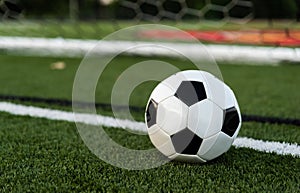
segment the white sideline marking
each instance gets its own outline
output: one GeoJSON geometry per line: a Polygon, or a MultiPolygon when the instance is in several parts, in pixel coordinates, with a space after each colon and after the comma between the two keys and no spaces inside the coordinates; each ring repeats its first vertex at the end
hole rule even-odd
{"type": "MultiPolygon", "coordinates": [[[[35,107],[31,106],[27,106],[15,104],[8,102],[0,102],[0,111],[8,113],[15,115],[28,116],[40,118],[45,118],[51,120],[57,120],[71,122],[75,122],[75,113],[71,112],[35,107]]],[[[243,137],[237,137],[233,144],[237,148],[248,148],[256,150],[262,152],[271,153],[275,153],[279,155],[291,155],[295,157],[300,157],[300,146],[297,144],[282,143],[273,141],[267,141],[259,140],[243,137]]],[[[119,128],[126,128],[138,131],[147,132],[145,125],[145,123],[119,119],[114,118],[106,116],[86,114],[82,113],[76,113],[77,122],[92,125],[100,125],[108,127],[119,128]]]]}
{"type": "MultiPolygon", "coordinates": [[[[13,53],[38,56],[53,56],[76,57],[83,57],[89,51],[97,45],[98,40],[82,40],[74,39],[52,38],[40,38],[18,37],[0,37],[0,49],[13,53]]],[[[300,48],[274,47],[252,46],[226,45],[216,45],[210,44],[205,46],[205,49],[218,61],[224,62],[247,63],[256,63],[256,65],[275,65],[281,62],[287,61],[296,62],[300,62],[300,48]]],[[[203,59],[203,55],[194,44],[190,43],[174,43],[131,41],[100,41],[103,43],[97,46],[97,53],[102,54],[111,54],[123,52],[128,54],[132,54],[144,56],[153,56],[182,57],[169,50],[163,49],[158,46],[147,47],[125,51],[129,47],[144,45],[158,45],[171,48],[185,54],[188,54],[196,59],[203,59]]]]}
{"type": "Polygon", "coordinates": [[[279,155],[291,155],[295,157],[300,157],[300,146],[296,144],[283,143],[271,141],[266,141],[253,139],[245,137],[237,137],[233,144],[236,148],[248,148],[253,149],[259,151],[270,153],[275,153],[279,155]]]}
{"type": "MultiPolygon", "coordinates": [[[[30,106],[26,106],[12,103],[8,102],[0,102],[0,111],[9,113],[15,115],[28,116],[32,117],[43,118],[51,120],[55,120],[71,122],[75,122],[75,114],[72,112],[42,108],[30,106]]],[[[76,113],[76,121],[80,123],[91,125],[101,125],[106,127],[121,128],[125,129],[126,128],[133,130],[142,131],[146,132],[147,130],[144,123],[134,122],[129,120],[125,120],[117,119],[111,117],[99,115],[95,115],[82,113],[76,113]]]]}

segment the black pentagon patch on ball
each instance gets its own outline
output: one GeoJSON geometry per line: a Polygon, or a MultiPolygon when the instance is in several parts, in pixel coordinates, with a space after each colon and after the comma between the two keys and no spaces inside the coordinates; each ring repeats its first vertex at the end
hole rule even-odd
{"type": "Polygon", "coordinates": [[[233,136],[239,125],[240,121],[240,119],[237,111],[235,107],[231,107],[231,108],[225,110],[225,116],[222,128],[222,130],[220,130],[231,137],[233,136]]]}
{"type": "Polygon", "coordinates": [[[194,104],[207,98],[204,86],[202,82],[194,81],[183,81],[178,88],[175,94],[176,97],[178,98],[187,105],[190,106],[194,104]]]}
{"type": "Polygon", "coordinates": [[[186,128],[183,130],[178,132],[171,136],[171,140],[176,151],[178,153],[193,155],[196,155],[198,151],[203,140],[198,136],[187,128],[186,128]]]}
{"type": "Polygon", "coordinates": [[[156,124],[157,108],[157,104],[152,100],[150,100],[150,101],[147,108],[146,112],[147,124],[148,128],[149,128],[155,124],[156,124]]]}

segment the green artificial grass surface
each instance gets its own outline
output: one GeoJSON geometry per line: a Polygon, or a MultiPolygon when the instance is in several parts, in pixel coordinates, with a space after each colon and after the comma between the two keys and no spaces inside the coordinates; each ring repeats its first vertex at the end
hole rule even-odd
{"type": "MultiPolygon", "coordinates": [[[[5,192],[138,192],[264,192],[272,191],[277,192],[297,192],[300,187],[300,159],[289,156],[281,156],[270,153],[265,153],[245,148],[239,149],[232,147],[227,153],[207,164],[192,164],[176,162],[170,162],[158,168],[141,171],[131,171],[112,166],[102,161],[90,152],[81,139],[74,123],[10,115],[5,113],[0,113],[0,191],[5,192]]],[[[238,99],[242,113],[269,116],[275,116],[281,118],[300,118],[299,103],[300,93],[298,89],[300,65],[288,65],[275,67],[265,66],[250,66],[219,64],[225,82],[232,87],[238,99]]],[[[73,82],[76,71],[81,61],[80,59],[10,56],[0,55],[0,94],[9,95],[64,99],[71,100],[73,82]],[[50,64],[61,60],[68,66],[63,70],[50,70],[50,64]]],[[[239,136],[271,141],[294,143],[300,144],[300,131],[298,127],[289,125],[282,125],[248,122],[243,124],[239,136]]],[[[133,64],[150,59],[149,58],[120,56],[113,60],[100,80],[101,85],[96,91],[96,101],[103,103],[110,103],[110,94],[113,83],[123,71],[133,64]]],[[[148,136],[132,134],[120,129],[104,128],[109,136],[124,147],[135,149],[144,149],[153,148],[148,136]]],[[[130,104],[136,106],[143,107],[156,83],[148,82],[137,87],[131,95],[130,104]]],[[[71,107],[13,100],[12,102],[28,105],[71,111],[71,107]]],[[[186,61],[162,58],[156,58],[172,64],[182,69],[194,69],[193,65],[186,61]]],[[[134,114],[137,121],[144,121],[143,112],[134,114]]],[[[99,108],[98,113],[105,115],[112,115],[111,111],[99,108]]]]}
{"type": "MultiPolygon", "coordinates": [[[[86,22],[82,21],[76,22],[71,22],[55,20],[18,20],[17,22],[7,21],[0,23],[0,36],[44,37],[53,38],[60,37],[64,38],[89,39],[101,39],[107,35],[120,29],[141,24],[155,24],[152,22],[122,21],[118,20],[104,21],[94,21],[86,22]]],[[[283,30],[288,29],[299,29],[299,25],[295,25],[292,21],[278,20],[272,22],[272,26],[270,26],[267,20],[254,20],[250,22],[241,24],[217,21],[195,22],[186,20],[182,22],[162,21],[158,24],[173,26],[179,29],[186,30],[249,30],[253,29],[255,30],[260,29],[264,30],[272,28],[273,29],[279,29],[283,30]]]]}
{"type": "MultiPolygon", "coordinates": [[[[0,113],[1,126],[0,131],[0,191],[5,192],[68,192],[72,191],[93,192],[216,192],[265,192],[269,191],[280,192],[298,192],[300,182],[300,159],[289,156],[283,156],[258,152],[253,150],[243,148],[239,149],[232,148],[225,154],[219,158],[207,164],[192,164],[176,162],[171,162],[158,168],[141,171],[131,171],[114,167],[102,161],[90,152],[80,139],[74,123],[33,118],[15,116],[4,113],[0,113]]],[[[147,148],[153,148],[147,136],[141,136],[130,134],[118,129],[105,129],[109,134],[121,144],[134,149],[138,143],[147,148]]],[[[292,127],[286,126],[287,131],[292,127]]],[[[294,135],[289,132],[289,136],[294,135]]]]}
{"type": "Polygon", "coordinates": [[[294,143],[300,144],[300,132],[299,127],[295,126],[282,124],[282,125],[263,123],[248,122],[246,123],[244,122],[240,131],[239,134],[240,137],[248,137],[256,139],[264,140],[281,142],[294,143]]]}
{"type": "MultiPolygon", "coordinates": [[[[249,114],[254,114],[264,116],[273,116],[287,118],[300,118],[299,100],[300,96],[299,87],[300,77],[298,73],[300,70],[300,66],[296,65],[284,65],[275,67],[265,66],[254,66],[219,64],[224,80],[234,91],[239,102],[242,113],[249,114]]],[[[0,94],[49,98],[65,99],[72,100],[72,95],[73,82],[78,67],[81,61],[80,59],[54,58],[10,56],[0,55],[0,85],[1,89],[0,94]],[[52,62],[63,61],[67,65],[66,69],[60,71],[49,69],[52,62]]],[[[113,86],[120,74],[130,66],[138,62],[149,60],[151,58],[119,56],[110,63],[100,78],[96,92],[96,101],[102,103],[110,103],[111,91],[113,86]]],[[[152,90],[158,82],[149,82],[141,85],[136,88],[131,95],[130,104],[135,106],[144,107],[152,90]]],[[[161,58],[157,59],[174,65],[182,69],[195,69],[190,62],[180,60],[161,58]]],[[[120,96],[124,95],[126,91],[118,91],[120,96]]]]}
{"type": "Polygon", "coordinates": [[[121,28],[116,22],[78,22],[74,23],[70,22],[62,22],[51,20],[45,20],[41,21],[28,21],[8,22],[4,22],[0,24],[0,36],[11,36],[34,37],[42,37],[55,38],[59,37],[66,38],[95,39],[102,38],[107,35],[121,28]]]}

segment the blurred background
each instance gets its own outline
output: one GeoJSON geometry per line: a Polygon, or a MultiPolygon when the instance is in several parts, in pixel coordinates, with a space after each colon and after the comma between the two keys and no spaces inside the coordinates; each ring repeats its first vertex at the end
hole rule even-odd
{"type": "Polygon", "coordinates": [[[273,19],[295,19],[299,8],[299,0],[266,0],[262,1],[258,0],[164,0],[160,1],[156,0],[62,0],[54,0],[50,2],[45,0],[1,0],[1,7],[2,19],[15,19],[19,18],[30,19],[55,19],[63,21],[76,20],[94,21],[101,19],[127,19],[156,20],[162,20],[166,19],[173,20],[191,19],[196,20],[210,19],[214,20],[219,19],[237,18],[242,19],[247,16],[251,15],[256,19],[269,19],[271,23],[273,19]]]}
{"type": "Polygon", "coordinates": [[[205,30],[212,29],[216,30],[237,29],[257,29],[255,36],[257,43],[272,43],[278,45],[282,44],[283,38],[299,40],[298,33],[288,31],[299,27],[297,22],[300,18],[300,0],[189,0],[82,0],[55,0],[51,1],[41,0],[0,0],[0,10],[1,24],[6,26],[0,28],[0,35],[19,36],[56,37],[85,38],[98,39],[111,32],[118,29],[139,23],[161,23],[175,26],[184,29],[197,29],[205,30]],[[265,30],[276,29],[272,35],[280,36],[281,40],[275,41],[265,33],[265,30]],[[22,25],[21,29],[14,25],[22,25]],[[9,24],[11,28],[7,28],[9,24]]]}

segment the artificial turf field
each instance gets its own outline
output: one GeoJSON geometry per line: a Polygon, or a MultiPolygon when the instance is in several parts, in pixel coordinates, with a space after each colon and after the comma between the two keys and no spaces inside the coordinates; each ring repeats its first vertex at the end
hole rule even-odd
{"type": "MultiPolygon", "coordinates": [[[[246,192],[277,191],[297,192],[300,187],[300,159],[288,155],[284,156],[271,153],[266,153],[244,148],[239,149],[232,147],[229,152],[208,164],[192,164],[172,162],[158,168],[141,171],[130,171],[112,166],[100,160],[88,150],[81,140],[74,123],[27,117],[23,117],[0,113],[1,124],[0,133],[1,150],[0,155],[0,178],[1,190],[6,192],[11,191],[17,192],[34,191],[52,191],[137,192],[147,191],[152,192],[163,191],[167,192],[234,191],[246,192]]],[[[242,113],[277,117],[300,118],[299,103],[300,93],[298,89],[300,65],[284,65],[276,67],[258,66],[224,65],[220,65],[224,79],[234,90],[240,103],[242,113]]],[[[1,55],[0,60],[0,74],[1,94],[6,95],[40,97],[71,100],[72,82],[81,59],[26,57],[1,55]],[[59,71],[51,70],[49,65],[57,61],[64,61],[67,65],[66,69],[59,71]]],[[[300,144],[300,131],[298,126],[248,122],[243,124],[239,136],[249,137],[257,139],[300,144]]],[[[147,58],[118,57],[111,64],[113,70],[107,69],[107,77],[103,78],[107,92],[101,92],[101,88],[97,90],[98,102],[109,103],[109,91],[112,85],[112,80],[125,68],[138,61],[146,60],[147,58]]],[[[153,148],[147,136],[129,134],[121,129],[106,128],[106,130],[115,141],[129,148],[140,149],[153,148]]],[[[155,83],[142,85],[132,95],[132,105],[143,106],[155,83]]],[[[23,102],[16,100],[11,102],[71,111],[71,107],[29,102],[23,102]]],[[[185,61],[163,59],[178,66],[182,65],[185,61]]],[[[137,120],[143,120],[143,113],[134,113],[137,120]]],[[[109,111],[99,109],[100,113],[110,115],[109,111]]],[[[186,69],[191,68],[188,63],[181,68],[186,69]]]]}
{"type": "MultiPolygon", "coordinates": [[[[74,123],[22,116],[17,116],[6,113],[0,111],[0,191],[5,192],[121,192],[243,192],[298,192],[300,188],[300,158],[272,153],[259,152],[248,148],[238,148],[232,147],[227,153],[207,164],[192,164],[176,162],[171,162],[158,168],[140,171],[130,171],[112,166],[102,161],[90,152],[81,139],[74,123]]],[[[299,89],[300,77],[300,65],[283,64],[275,67],[267,66],[228,64],[219,64],[224,80],[234,90],[243,114],[281,118],[300,119],[300,93],[299,89]]],[[[6,96],[16,96],[64,100],[71,100],[73,80],[81,59],[41,57],[7,56],[3,52],[0,56],[0,93],[1,101],[9,101],[14,103],[68,111],[72,110],[71,106],[40,102],[19,100],[15,97],[2,97],[6,96]],[[67,64],[66,68],[62,70],[50,70],[50,64],[61,60],[67,64]]],[[[244,122],[238,137],[246,137],[268,141],[273,141],[300,144],[300,127],[295,125],[252,122],[244,122]]],[[[110,93],[113,83],[123,70],[135,63],[150,59],[139,57],[120,56],[113,60],[100,80],[101,85],[96,91],[96,102],[101,103],[110,103],[110,93]]],[[[106,132],[117,142],[126,147],[136,149],[147,149],[153,147],[148,137],[129,133],[121,129],[105,128],[106,132]]],[[[130,101],[131,105],[143,108],[156,82],[150,82],[140,86],[132,93],[130,101]]],[[[193,69],[193,65],[186,61],[163,58],[156,58],[175,65],[181,69],[193,69]]],[[[106,115],[112,115],[111,110],[99,107],[98,113],[106,115]]],[[[143,112],[133,112],[136,121],[143,121],[143,112]]],[[[7,27],[0,26],[0,34],[4,35],[10,31],[7,27]]],[[[48,30],[44,31],[50,34],[42,34],[49,37],[56,37],[48,30]]],[[[31,31],[29,36],[34,36],[35,31],[31,31]]],[[[70,33],[68,37],[74,36],[70,33]]]]}

